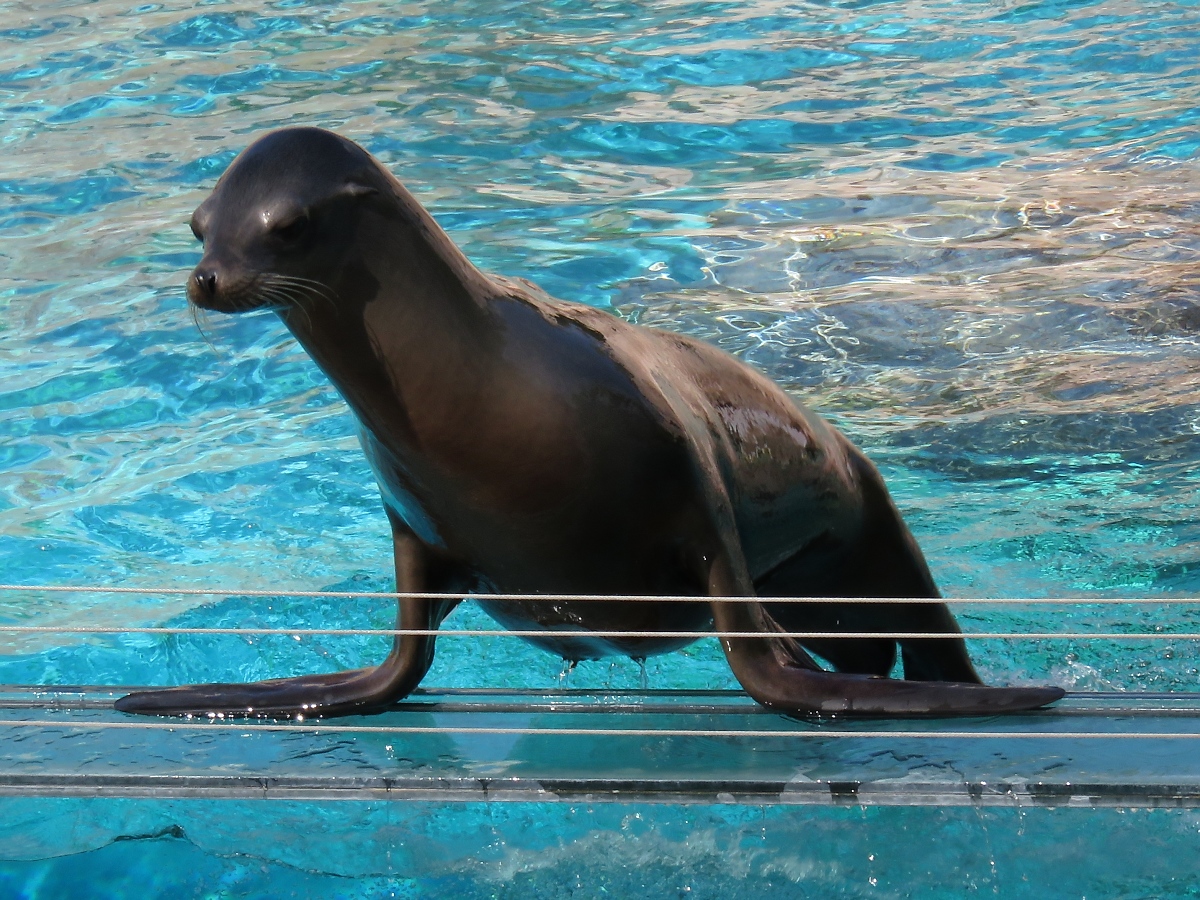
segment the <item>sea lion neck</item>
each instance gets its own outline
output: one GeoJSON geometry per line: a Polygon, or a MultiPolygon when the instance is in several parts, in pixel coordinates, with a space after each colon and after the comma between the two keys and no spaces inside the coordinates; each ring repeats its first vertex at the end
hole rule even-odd
{"type": "Polygon", "coordinates": [[[474,266],[408,192],[392,178],[377,197],[360,200],[335,264],[326,268],[331,302],[277,310],[284,322],[342,394],[360,420],[394,450],[404,455],[436,441],[449,411],[477,410],[489,378],[502,357],[502,336],[497,330],[489,302],[504,290],[474,266]]]}

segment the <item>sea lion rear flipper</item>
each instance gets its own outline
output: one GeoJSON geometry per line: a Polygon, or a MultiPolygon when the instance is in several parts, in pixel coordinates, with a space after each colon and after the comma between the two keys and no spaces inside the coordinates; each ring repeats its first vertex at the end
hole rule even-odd
{"type": "Polygon", "coordinates": [[[750,696],[768,708],[795,715],[855,714],[860,715],[986,715],[1038,708],[1061,698],[1065,692],[1058,687],[993,687],[969,683],[933,681],[914,681],[823,671],[797,642],[774,634],[779,630],[760,602],[748,598],[749,592],[724,554],[718,557],[710,573],[709,588],[711,596],[747,596],[747,600],[715,600],[711,603],[717,634],[758,632],[762,637],[720,637],[721,644],[733,673],[750,696]]]}
{"type": "MultiPolygon", "coordinates": [[[[133,693],[119,699],[113,704],[118,711],[155,715],[195,715],[222,714],[238,716],[335,716],[376,712],[407,696],[419,683],[433,661],[434,635],[397,635],[387,659],[378,667],[241,684],[205,684],[133,693]]],[[[415,592],[426,590],[424,548],[410,533],[394,527],[394,545],[398,591],[415,592]]],[[[398,600],[397,630],[434,630],[456,605],[457,601],[405,598],[398,600]]]]}

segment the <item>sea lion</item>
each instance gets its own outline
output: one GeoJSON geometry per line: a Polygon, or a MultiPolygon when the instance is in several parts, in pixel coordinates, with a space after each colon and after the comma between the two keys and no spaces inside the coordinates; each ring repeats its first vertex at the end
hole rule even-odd
{"type": "MultiPolygon", "coordinates": [[[[362,447],[379,486],[393,535],[397,591],[449,593],[450,599],[400,599],[398,629],[435,629],[466,593],[696,596],[696,602],[596,601],[558,602],[478,600],[505,627],[542,631],[532,642],[568,659],[666,653],[691,641],[669,636],[597,637],[592,630],[754,632],[765,637],[719,637],[732,671],[752,698],[786,714],[985,714],[1039,707],[1063,695],[1058,687],[983,687],[918,548],[873,465],[843,435],[755,370],[700,340],[630,324],[600,309],[550,299],[528,283],[483,274],[472,264],[400,183],[359,145],[317,128],[286,128],[258,139],[230,165],[190,223],[205,251],[186,288],[195,307],[227,313],[273,309],[346,399],[358,423],[362,447]],[[899,641],[906,680],[888,679],[898,644],[889,638],[794,640],[781,631],[930,631],[947,637],[899,641]],[[913,597],[932,601],[896,605],[760,603],[753,597],[913,597]],[[835,671],[822,670],[805,647],[832,663],[835,671]]],[[[412,692],[432,664],[434,638],[402,634],[377,668],[252,683],[200,685],[130,694],[115,704],[122,711],[156,714],[346,715],[380,711],[412,692]]]]}

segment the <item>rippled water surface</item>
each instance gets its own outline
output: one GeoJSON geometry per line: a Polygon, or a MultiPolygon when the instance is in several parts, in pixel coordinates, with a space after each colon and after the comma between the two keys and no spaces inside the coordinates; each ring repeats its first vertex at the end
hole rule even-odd
{"type": "MultiPolygon", "coordinates": [[[[709,339],[762,369],[838,424],[876,460],[950,597],[1185,597],[1200,594],[1200,269],[1200,8],[1195,3],[983,2],[560,2],[122,3],[0,3],[0,560],[3,581],[30,584],[218,586],[236,589],[391,588],[388,530],[342,402],[273,316],[192,319],[181,286],[198,254],[185,221],[235,154],[265,129],[300,123],[327,126],[361,142],[397,173],[482,268],[535,280],[552,294],[709,339]]],[[[0,681],[157,683],[280,675],[373,660],[376,642],[127,639],[6,641],[0,681]]],[[[88,594],[3,594],[0,616],[6,623],[350,626],[389,621],[388,603],[170,599],[88,594]]],[[[984,642],[973,648],[987,677],[1089,688],[1197,689],[1198,658],[1192,643],[984,642]]],[[[969,628],[1096,631],[1200,629],[1191,607],[963,608],[969,628]]],[[[555,684],[561,663],[517,642],[442,642],[430,684],[555,684]]],[[[650,686],[732,685],[715,644],[650,661],[650,686]]],[[[583,665],[571,685],[637,685],[636,665],[583,665]]],[[[480,619],[464,607],[449,625],[480,619]]]]}

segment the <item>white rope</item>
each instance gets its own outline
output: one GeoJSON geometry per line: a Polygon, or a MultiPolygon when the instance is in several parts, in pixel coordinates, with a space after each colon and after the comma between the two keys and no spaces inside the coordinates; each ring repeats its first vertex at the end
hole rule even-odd
{"type": "Polygon", "coordinates": [[[24,626],[0,624],[0,633],[84,635],[120,634],[296,636],[392,636],[608,638],[701,638],[705,637],[744,638],[844,639],[867,638],[899,640],[950,638],[1047,640],[1054,639],[1095,640],[1200,640],[1200,633],[1184,632],[1127,633],[1111,632],[910,632],[854,631],[758,632],[587,630],[574,631],[546,629],[534,630],[478,629],[367,629],[189,627],[83,626],[24,626]]]}
{"type": "Polygon", "coordinates": [[[361,598],[459,600],[467,598],[486,601],[555,602],[700,602],[719,601],[728,602],[902,604],[941,602],[999,605],[1128,604],[1200,604],[1200,598],[1159,597],[1149,598],[979,598],[813,597],[746,597],[740,596],[714,597],[691,595],[608,595],[586,594],[475,594],[423,592],[242,590],[221,588],[176,588],[154,587],[34,585],[0,584],[0,592],[77,593],[102,593],[144,595],[324,598],[361,598]]]}
{"type": "Polygon", "coordinates": [[[318,734],[322,733],[407,734],[518,735],[665,737],[837,738],[900,739],[1114,739],[1118,740],[1189,739],[1199,738],[1200,734],[1187,732],[950,731],[926,730],[899,731],[881,730],[789,730],[553,728],[453,726],[319,725],[298,722],[294,724],[264,724],[219,720],[208,722],[66,722],[49,719],[0,721],[0,727],[63,728],[73,730],[103,730],[108,729],[186,731],[212,730],[252,732],[262,731],[318,734]]]}

